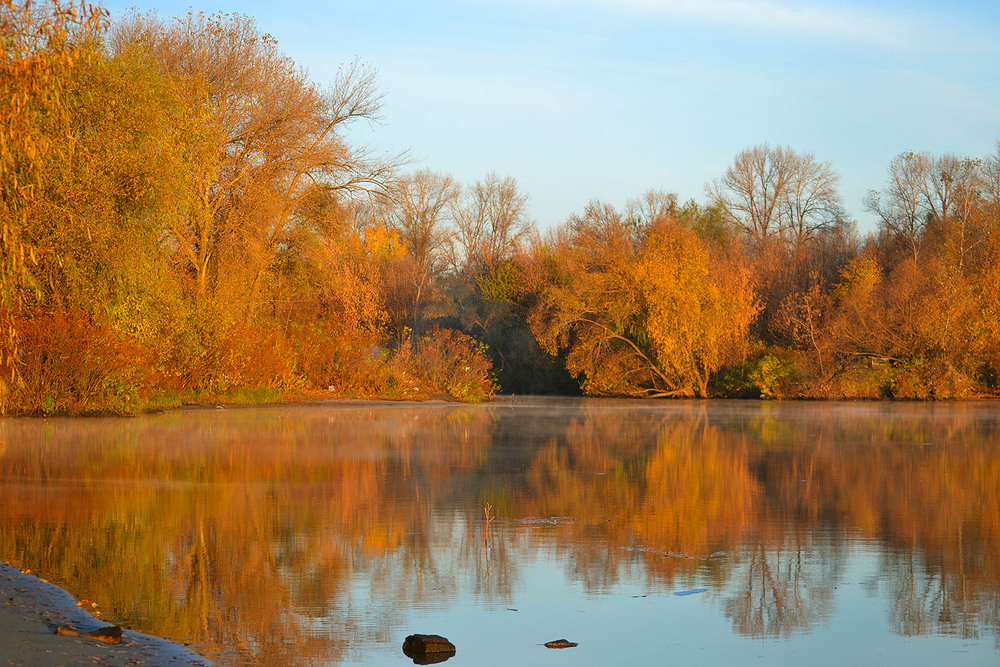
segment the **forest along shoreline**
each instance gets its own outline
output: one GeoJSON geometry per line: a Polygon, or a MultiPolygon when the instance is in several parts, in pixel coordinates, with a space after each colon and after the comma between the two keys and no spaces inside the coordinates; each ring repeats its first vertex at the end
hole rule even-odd
{"type": "Polygon", "coordinates": [[[109,622],[94,615],[90,603],[79,602],[67,591],[12,565],[0,562],[0,657],[12,665],[92,665],[96,663],[117,667],[124,667],[137,664],[178,665],[214,665],[210,660],[179,644],[126,629],[122,629],[121,644],[109,644],[86,637],[62,636],[55,634],[59,626],[68,626],[84,633],[108,626],[109,622]]]}
{"type": "Polygon", "coordinates": [[[878,222],[863,233],[844,207],[833,165],[807,151],[763,143],[739,151],[723,172],[706,184],[701,202],[658,188],[620,205],[593,200],[565,219],[536,222],[529,217],[528,197],[514,177],[490,173],[470,184],[351,144],[348,127],[380,119],[382,96],[374,67],[347,63],[331,81],[315,82],[249,15],[190,13],[173,19],[135,10],[116,15],[84,2],[5,3],[0,19],[6,57],[0,83],[0,221],[0,414],[135,414],[191,403],[267,403],[316,391],[347,398],[487,400],[497,392],[553,395],[850,399],[939,399],[997,395],[1000,390],[1000,145],[985,157],[900,150],[862,205],[878,222]]]}

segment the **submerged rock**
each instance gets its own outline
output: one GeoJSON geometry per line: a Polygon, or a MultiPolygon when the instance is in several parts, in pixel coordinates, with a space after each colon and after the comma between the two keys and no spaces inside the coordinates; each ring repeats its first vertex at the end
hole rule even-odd
{"type": "Polygon", "coordinates": [[[422,665],[440,663],[455,655],[456,647],[449,640],[439,635],[415,634],[405,637],[402,649],[404,654],[412,659],[414,663],[422,665]]]}
{"type": "Polygon", "coordinates": [[[578,643],[574,642],[571,642],[566,639],[559,639],[551,641],[545,643],[545,647],[554,649],[559,648],[569,648],[578,646],[578,643]]]}
{"type": "Polygon", "coordinates": [[[56,629],[56,634],[62,636],[86,637],[111,644],[120,644],[122,639],[122,631],[120,627],[116,625],[103,627],[92,631],[82,633],[72,627],[64,624],[56,629]]]}

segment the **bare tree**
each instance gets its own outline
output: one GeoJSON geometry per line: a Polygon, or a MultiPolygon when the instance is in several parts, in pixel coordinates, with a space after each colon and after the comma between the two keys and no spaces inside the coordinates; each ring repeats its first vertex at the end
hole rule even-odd
{"type": "Polygon", "coordinates": [[[837,185],[839,178],[829,162],[819,162],[810,154],[798,155],[787,149],[785,156],[789,163],[790,174],[787,181],[787,188],[781,200],[781,223],[788,239],[795,248],[802,248],[813,239],[818,232],[831,228],[842,214],[837,185]]]}
{"type": "Polygon", "coordinates": [[[656,222],[676,215],[678,208],[677,194],[652,189],[647,191],[637,198],[630,200],[626,203],[626,217],[636,225],[648,227],[656,222]]]}
{"type": "MultiPolygon", "coordinates": [[[[948,209],[941,205],[942,212],[941,221],[957,256],[957,263],[960,270],[964,267],[966,254],[973,247],[977,245],[978,240],[969,234],[971,224],[983,198],[984,180],[983,160],[969,158],[958,158],[951,153],[938,158],[935,181],[941,185],[935,185],[935,193],[939,190],[947,195],[948,209]]],[[[944,201],[944,197],[940,196],[938,201],[944,201]]]]}
{"type": "MultiPolygon", "coordinates": [[[[389,187],[389,197],[377,201],[379,213],[385,223],[394,229],[410,253],[396,268],[395,282],[399,285],[398,296],[403,302],[398,307],[406,312],[404,321],[411,331],[419,331],[422,316],[433,293],[434,279],[444,268],[450,232],[446,225],[460,189],[450,176],[426,169],[403,176],[389,187]]],[[[401,336],[406,334],[399,325],[401,336]]]]}
{"type": "Polygon", "coordinates": [[[404,176],[393,183],[389,191],[389,198],[383,201],[381,206],[386,222],[396,230],[421,269],[432,273],[439,260],[439,255],[447,236],[445,225],[459,193],[459,187],[450,176],[425,169],[404,176]]]}
{"type": "Polygon", "coordinates": [[[881,193],[874,191],[869,192],[865,200],[866,209],[878,215],[881,227],[904,241],[910,246],[914,259],[918,256],[927,222],[927,212],[924,206],[923,189],[930,167],[931,161],[929,155],[910,152],[898,155],[890,162],[888,183],[881,193]]]}
{"type": "Polygon", "coordinates": [[[720,206],[731,220],[754,240],[759,242],[777,232],[779,208],[779,200],[786,188],[787,173],[779,168],[783,149],[772,150],[766,143],[742,151],[735,156],[732,166],[728,167],[721,180],[715,179],[706,189],[711,202],[720,206]]]}
{"type": "Polygon", "coordinates": [[[998,140],[993,153],[984,160],[982,166],[982,191],[985,204],[1000,213],[1000,140],[998,140]]]}
{"type": "Polygon", "coordinates": [[[719,207],[732,224],[740,228],[757,246],[774,237],[793,249],[800,247],[811,240],[816,232],[833,224],[841,210],[837,187],[838,177],[829,162],[818,162],[812,153],[799,154],[789,147],[772,148],[766,143],[740,151],[721,179],[715,179],[706,188],[711,203],[719,207]]]}
{"type": "Polygon", "coordinates": [[[456,239],[457,247],[452,259],[455,269],[490,270],[512,256],[517,244],[530,230],[530,224],[526,212],[527,196],[518,191],[516,180],[512,177],[500,178],[496,173],[492,173],[465,191],[452,210],[457,230],[456,239]]]}
{"type": "Polygon", "coordinates": [[[888,184],[881,192],[871,191],[866,198],[866,208],[879,216],[882,227],[908,244],[915,260],[917,259],[928,225],[933,223],[950,228],[957,237],[959,262],[960,266],[966,251],[966,228],[979,202],[984,185],[984,172],[982,161],[948,154],[935,157],[928,153],[907,152],[896,156],[890,164],[888,184]]]}
{"type": "Polygon", "coordinates": [[[572,255],[575,260],[588,271],[603,275],[619,275],[633,258],[642,240],[641,228],[631,219],[617,210],[613,205],[592,199],[585,207],[583,213],[571,215],[562,229],[570,236],[559,243],[564,249],[559,251],[568,256],[572,255]]]}

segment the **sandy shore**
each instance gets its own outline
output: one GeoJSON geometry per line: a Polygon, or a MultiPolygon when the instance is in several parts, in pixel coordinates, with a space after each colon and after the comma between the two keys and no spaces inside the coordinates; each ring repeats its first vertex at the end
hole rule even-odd
{"type": "Polygon", "coordinates": [[[77,606],[77,600],[64,590],[9,565],[0,563],[0,666],[54,666],[97,665],[120,666],[143,665],[212,665],[211,661],[178,644],[127,630],[123,631],[121,644],[113,645],[82,637],[57,636],[55,631],[58,626],[69,625],[84,633],[110,624],[77,606]]]}

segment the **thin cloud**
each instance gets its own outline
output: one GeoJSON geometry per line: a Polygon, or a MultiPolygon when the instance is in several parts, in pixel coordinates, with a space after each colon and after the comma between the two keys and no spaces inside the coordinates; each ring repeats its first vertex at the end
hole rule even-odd
{"type": "Polygon", "coordinates": [[[786,4],[755,0],[595,0],[595,4],[622,8],[736,27],[873,45],[881,47],[904,48],[912,43],[906,28],[897,17],[888,17],[857,10],[842,9],[812,4],[786,4]]]}

